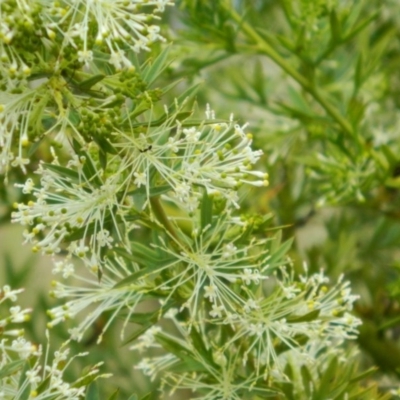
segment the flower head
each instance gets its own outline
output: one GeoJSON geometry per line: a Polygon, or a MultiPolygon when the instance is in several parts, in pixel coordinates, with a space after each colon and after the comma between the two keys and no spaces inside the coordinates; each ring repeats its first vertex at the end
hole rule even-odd
{"type": "Polygon", "coordinates": [[[93,49],[99,49],[111,55],[110,62],[118,69],[125,67],[132,67],[131,61],[125,57],[123,48],[127,46],[130,50],[137,52],[144,50],[148,51],[151,44],[157,41],[163,41],[164,39],[159,32],[159,27],[150,23],[152,20],[159,19],[158,14],[165,10],[165,6],[174,4],[169,0],[130,0],[126,1],[118,0],[65,0],[61,2],[51,2],[41,14],[47,34],[50,40],[55,40],[58,34],[63,38],[63,46],[71,46],[78,51],[78,60],[87,64],[93,60],[93,49]]]}
{"type": "Polygon", "coordinates": [[[307,350],[323,340],[323,346],[328,346],[333,343],[337,344],[349,339],[356,339],[357,329],[361,321],[350,314],[353,303],[358,297],[351,294],[349,290],[349,282],[343,282],[341,277],[337,284],[329,288],[329,279],[321,273],[308,276],[301,276],[299,281],[294,281],[293,274],[288,273],[286,269],[282,268],[275,275],[278,281],[278,288],[268,296],[255,300],[256,306],[249,307],[242,313],[238,313],[235,319],[228,318],[223,322],[232,326],[236,332],[230,341],[226,343],[226,347],[232,346],[240,339],[246,341],[248,346],[242,362],[247,363],[248,355],[254,362],[257,370],[264,365],[266,373],[273,367],[277,370],[282,370],[280,354],[289,351],[303,358],[310,357],[307,350]]]}
{"type": "MultiPolygon", "coordinates": [[[[47,326],[50,328],[61,322],[72,318],[81,313],[90,309],[80,323],[69,331],[72,339],[80,341],[87,330],[105,311],[111,311],[111,315],[98,338],[98,342],[101,342],[103,334],[118,315],[122,312],[127,314],[124,326],[121,332],[122,339],[125,327],[129,320],[130,315],[135,311],[136,307],[145,296],[145,282],[141,279],[134,283],[128,283],[124,285],[119,285],[123,280],[139,270],[138,266],[133,263],[128,264],[119,257],[109,258],[103,265],[104,273],[101,280],[98,279],[96,257],[90,258],[84,257],[83,261],[92,274],[91,278],[85,274],[71,273],[77,283],[74,286],[55,281],[53,283],[52,296],[62,299],[66,299],[65,303],[48,311],[51,321],[47,326]]],[[[57,262],[54,272],[65,272],[65,267],[69,268],[70,262],[57,262]]]]}
{"type": "Polygon", "coordinates": [[[244,133],[246,126],[239,126],[232,121],[228,122],[218,122],[213,119],[213,113],[207,108],[206,116],[211,118],[198,126],[185,126],[176,119],[176,115],[170,117],[162,127],[153,128],[149,127],[146,133],[142,133],[138,136],[131,133],[117,132],[118,142],[114,144],[117,149],[121,149],[120,154],[122,158],[122,170],[125,171],[127,185],[132,181],[139,187],[144,186],[149,197],[150,187],[166,185],[170,187],[170,200],[178,202],[184,207],[191,211],[197,208],[199,199],[203,194],[204,187],[209,195],[219,195],[235,207],[239,208],[237,193],[238,188],[243,184],[262,186],[268,185],[268,175],[262,171],[253,171],[253,165],[258,161],[262,154],[261,150],[252,150],[252,135],[244,133]]]}
{"type": "Polygon", "coordinates": [[[245,287],[253,284],[258,285],[267,278],[266,273],[269,267],[267,262],[269,257],[268,252],[265,248],[266,241],[255,239],[244,245],[240,241],[242,231],[229,221],[228,215],[222,215],[215,219],[213,223],[204,227],[194,227],[191,239],[187,238],[184,243],[175,240],[174,246],[167,246],[161,237],[162,246],[154,246],[164,253],[169,262],[155,271],[158,275],[163,270],[172,271],[156,289],[165,291],[171,298],[177,290],[187,299],[182,306],[190,311],[191,319],[204,318],[204,311],[212,318],[219,318],[243,308],[248,304],[249,299],[245,287]],[[202,310],[202,304],[206,306],[206,310],[202,310]]]}
{"type": "Polygon", "coordinates": [[[41,187],[33,186],[30,178],[24,185],[18,185],[25,193],[29,192],[37,199],[26,204],[17,204],[17,211],[12,214],[12,221],[20,223],[28,228],[25,234],[26,242],[30,242],[33,246],[34,250],[49,254],[57,254],[62,248],[62,244],[69,243],[68,251],[82,258],[89,250],[101,260],[101,252],[113,245],[112,230],[121,243],[125,239],[118,229],[118,222],[123,216],[123,210],[117,198],[118,186],[116,181],[119,177],[102,178],[102,171],[94,169],[95,165],[91,159],[83,156],[70,163],[76,167],[77,171],[61,167],[55,163],[41,166],[37,173],[41,175],[41,187]],[[92,175],[88,175],[88,170],[92,171],[92,175]]]}

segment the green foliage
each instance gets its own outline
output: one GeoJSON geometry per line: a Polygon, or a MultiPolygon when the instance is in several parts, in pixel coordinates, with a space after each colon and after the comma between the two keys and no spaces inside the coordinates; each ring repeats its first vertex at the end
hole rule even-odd
{"type": "Polygon", "coordinates": [[[23,240],[39,255],[16,262],[17,249],[9,249],[2,257],[0,296],[0,338],[14,335],[15,324],[24,322],[26,336],[36,343],[46,343],[44,314],[47,309],[53,341],[43,360],[32,349],[26,358],[10,339],[1,342],[0,399],[4,384],[10,394],[19,389],[19,398],[139,400],[194,398],[203,399],[384,400],[399,397],[400,227],[399,48],[400,8],[396,1],[290,0],[177,0],[175,6],[163,0],[99,2],[55,2],[0,0],[0,174],[1,224],[11,221],[24,226],[23,240]],[[35,287],[38,259],[53,263],[52,299],[35,287]],[[15,308],[4,310],[16,288],[25,286],[32,311],[15,308]],[[49,354],[64,347],[67,340],[74,361],[68,370],[64,359],[50,367],[49,354]],[[69,389],[59,397],[53,375],[60,373],[69,389]],[[98,381],[100,361],[105,372],[114,372],[115,379],[98,381]],[[41,381],[26,377],[48,364],[41,381]],[[88,348],[88,357],[77,357],[88,348]]]}

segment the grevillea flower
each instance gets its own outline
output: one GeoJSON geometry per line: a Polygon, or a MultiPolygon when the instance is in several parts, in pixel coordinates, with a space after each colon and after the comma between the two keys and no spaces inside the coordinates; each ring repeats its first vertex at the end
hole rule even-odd
{"type": "Polygon", "coordinates": [[[279,272],[274,274],[277,278],[278,285],[275,291],[268,295],[254,301],[254,305],[237,314],[228,316],[223,322],[232,326],[236,332],[224,347],[234,346],[240,340],[248,343],[242,362],[246,363],[250,355],[258,371],[263,365],[267,374],[271,367],[281,370],[279,354],[288,349],[299,357],[308,358],[307,349],[313,346],[323,338],[324,346],[334,343],[341,343],[345,340],[356,338],[361,321],[357,318],[350,314],[354,302],[358,297],[350,293],[349,282],[344,282],[342,276],[333,287],[329,288],[329,279],[322,273],[306,276],[301,276],[299,281],[294,280],[293,274],[289,274],[285,268],[281,268],[279,272]]]}
{"type": "MultiPolygon", "coordinates": [[[[204,311],[208,314],[206,318],[221,318],[246,306],[249,300],[245,288],[239,296],[238,291],[241,286],[260,285],[263,280],[267,279],[266,272],[269,267],[268,261],[269,257],[268,251],[265,247],[267,241],[254,239],[245,245],[239,242],[242,232],[235,224],[231,224],[227,215],[222,215],[217,220],[201,229],[195,226],[192,232],[192,237],[181,241],[171,238],[173,242],[172,246],[167,245],[163,238],[159,238],[161,245],[153,245],[154,248],[160,251],[168,262],[158,268],[154,268],[154,274],[166,274],[162,282],[154,290],[163,290],[168,299],[173,297],[177,290],[186,300],[182,306],[189,310],[192,319],[204,318],[204,311]],[[201,305],[206,306],[205,311],[201,305]]],[[[179,235],[182,239],[185,235],[179,235]]]]}
{"type": "Polygon", "coordinates": [[[252,150],[252,135],[245,133],[246,125],[240,126],[234,123],[232,119],[228,122],[217,122],[213,112],[207,107],[206,116],[207,120],[198,126],[184,125],[177,120],[177,115],[171,116],[162,126],[155,128],[149,127],[146,133],[136,135],[132,133],[118,132],[114,135],[119,139],[114,144],[123,159],[121,170],[125,173],[126,186],[133,182],[139,187],[144,187],[149,197],[150,187],[166,185],[170,186],[171,196],[176,199],[190,211],[196,209],[203,194],[204,187],[209,195],[221,195],[227,202],[239,209],[237,193],[238,188],[243,184],[248,184],[256,186],[268,186],[268,173],[253,170],[253,165],[258,161],[262,154],[262,150],[252,150]]]}
{"type": "MultiPolygon", "coordinates": [[[[209,400],[217,399],[232,400],[252,399],[256,393],[261,398],[267,398],[277,391],[265,385],[265,380],[253,371],[245,370],[242,364],[240,348],[232,347],[224,351],[215,347],[213,343],[213,334],[208,337],[202,335],[201,342],[206,343],[206,349],[193,340],[192,330],[197,328],[190,328],[176,317],[178,310],[172,309],[165,316],[173,321],[178,333],[173,335],[162,329],[153,329],[150,335],[146,333],[139,340],[138,344],[130,348],[134,350],[140,350],[144,348],[159,348],[159,343],[168,343],[178,350],[176,353],[150,357],[141,357],[141,361],[134,367],[153,379],[157,376],[161,377],[162,384],[161,388],[165,393],[168,389],[170,396],[177,390],[190,390],[198,399],[209,400]],[[188,362],[188,367],[182,370],[180,368],[182,361],[179,354],[188,362]]],[[[216,333],[215,337],[220,336],[216,333]]]]}
{"type": "Polygon", "coordinates": [[[63,46],[71,46],[76,49],[80,61],[86,64],[93,60],[93,52],[95,48],[105,51],[111,56],[109,62],[114,65],[117,70],[132,66],[125,52],[126,48],[138,52],[142,50],[150,50],[149,46],[156,41],[164,40],[160,33],[160,28],[156,25],[150,24],[152,20],[159,19],[157,14],[162,13],[167,5],[174,5],[170,0],[130,0],[126,1],[118,0],[65,0],[58,2],[52,2],[43,11],[42,16],[47,35],[52,40],[56,40],[57,34],[63,36],[63,46]]]}
{"type": "Polygon", "coordinates": [[[29,138],[28,134],[30,126],[35,123],[33,110],[37,103],[40,99],[41,95],[40,91],[36,90],[27,90],[20,94],[11,94],[0,91],[0,174],[7,174],[10,165],[19,167],[26,173],[25,165],[29,163],[29,160],[24,153],[24,148],[29,144],[29,138]]]}
{"type": "MultiPolygon", "coordinates": [[[[84,379],[88,382],[92,381],[101,376],[105,377],[108,375],[99,375],[99,367],[102,363],[93,366],[90,371],[81,378],[83,384],[79,384],[79,380],[73,383],[69,383],[63,379],[66,370],[75,358],[87,355],[87,353],[78,354],[71,357],[66,343],[58,350],[54,354],[52,362],[44,366],[42,361],[43,351],[41,347],[37,348],[20,337],[18,340],[14,340],[9,347],[6,340],[0,341],[0,352],[1,356],[0,367],[0,372],[5,371],[1,376],[0,381],[0,399],[9,400],[20,397],[21,393],[27,393],[29,397],[38,400],[52,399],[57,400],[80,400],[84,395],[86,389],[84,379]],[[30,351],[23,359],[29,359],[30,363],[22,364],[18,370],[15,366],[15,359],[12,353],[20,353],[21,343],[24,343],[36,349],[34,352],[30,351]],[[5,372],[11,367],[13,367],[11,375],[5,372]],[[23,366],[29,365],[27,371],[23,366]],[[44,386],[43,382],[48,382],[44,386]]],[[[48,348],[44,357],[46,361],[49,359],[48,348]]]]}
{"type": "Polygon", "coordinates": [[[22,289],[13,290],[5,284],[0,290],[0,400],[10,400],[23,397],[29,399],[43,400],[47,399],[58,400],[79,400],[84,396],[87,384],[101,376],[106,378],[106,375],[99,375],[99,367],[102,363],[95,365],[77,381],[73,383],[69,383],[64,380],[64,373],[74,359],[83,356],[88,353],[77,354],[71,357],[69,353],[68,343],[64,343],[54,354],[51,363],[49,363],[50,356],[48,347],[44,355],[42,346],[38,346],[23,338],[24,329],[9,329],[8,325],[21,323],[27,320],[30,310],[23,310],[18,306],[11,307],[7,313],[3,311],[8,301],[15,302],[18,294],[22,292],[22,289]],[[16,337],[10,341],[9,337],[16,337]]]}
{"type": "Polygon", "coordinates": [[[134,312],[137,306],[147,293],[145,280],[139,279],[135,282],[119,285],[118,284],[133,273],[138,271],[139,267],[134,263],[127,263],[119,257],[109,258],[103,265],[103,275],[100,281],[97,275],[97,262],[95,257],[90,258],[84,257],[83,260],[91,275],[75,273],[71,260],[63,259],[56,261],[53,273],[62,273],[64,277],[73,276],[75,284],[71,285],[54,281],[51,293],[54,297],[67,300],[63,305],[49,310],[48,314],[52,320],[48,324],[49,329],[62,321],[68,320],[85,311],[86,313],[80,324],[69,331],[72,339],[80,341],[87,330],[105,311],[110,311],[111,315],[98,338],[98,342],[102,341],[102,336],[105,331],[120,313],[124,313],[126,317],[125,324],[121,331],[121,338],[123,337],[125,327],[129,320],[130,315],[134,312]]]}
{"type": "Polygon", "coordinates": [[[24,232],[25,242],[32,243],[34,252],[40,251],[47,254],[55,254],[61,251],[63,242],[68,243],[68,251],[82,258],[89,251],[97,256],[99,263],[102,258],[101,252],[112,246],[114,239],[111,233],[118,239],[118,243],[122,243],[127,238],[119,230],[118,224],[123,218],[123,209],[117,198],[118,184],[117,186],[118,176],[102,177],[102,170],[96,170],[95,165],[89,156],[76,156],[67,166],[75,167],[76,171],[60,167],[56,161],[52,164],[42,164],[37,172],[40,176],[41,187],[36,187],[30,178],[22,185],[16,185],[22,188],[23,193],[32,194],[37,199],[26,204],[19,204],[15,205],[17,209],[12,216],[12,222],[18,222],[30,229],[24,232]],[[87,168],[89,164],[92,172],[89,177],[87,168]]]}

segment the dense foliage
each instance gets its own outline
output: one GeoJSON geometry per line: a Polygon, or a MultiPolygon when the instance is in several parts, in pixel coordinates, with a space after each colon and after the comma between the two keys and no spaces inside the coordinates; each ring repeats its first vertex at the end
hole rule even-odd
{"type": "Polygon", "coordinates": [[[125,0],[0,0],[0,152],[2,241],[7,243],[0,272],[0,399],[88,399],[205,399],[382,400],[400,397],[399,297],[400,195],[400,141],[399,126],[400,8],[396,1],[290,0],[125,0]],[[18,266],[19,242],[37,255],[18,266]],[[16,234],[8,233],[17,225],[23,228],[16,234]]]}

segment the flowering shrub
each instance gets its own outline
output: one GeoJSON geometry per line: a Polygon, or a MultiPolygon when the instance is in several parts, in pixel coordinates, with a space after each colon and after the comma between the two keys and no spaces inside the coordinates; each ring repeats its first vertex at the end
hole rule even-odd
{"type": "MultiPolygon", "coordinates": [[[[395,321],[372,328],[360,307],[345,268],[325,257],[294,244],[287,236],[325,206],[372,202],[378,190],[398,190],[396,152],[373,136],[378,127],[367,126],[375,114],[373,102],[381,92],[376,81],[369,80],[375,67],[362,64],[362,50],[353,72],[337,71],[332,54],[345,65],[339,48],[362,33],[378,17],[366,6],[351,12],[342,2],[289,1],[271,7],[260,2],[137,0],[59,0],[0,0],[0,168],[6,219],[23,227],[22,242],[53,265],[50,298],[42,301],[47,310],[47,328],[64,341],[50,362],[50,346],[34,345],[9,324],[25,323],[30,312],[17,306],[0,315],[0,399],[151,399],[155,398],[242,399],[387,399],[396,395],[397,383],[391,376],[386,387],[377,384],[374,367],[368,368],[355,340],[385,369],[396,370],[400,363],[376,355],[389,344],[378,336],[395,321]],[[221,76],[225,57],[247,53],[266,56],[293,79],[267,77],[268,62],[254,65],[254,82],[233,62],[221,76]],[[289,41],[286,26],[270,32],[259,26],[259,17],[268,11],[283,18],[297,37],[289,41]],[[99,365],[111,371],[113,362],[120,365],[121,383],[103,379],[98,390],[99,365]],[[251,108],[255,131],[241,121],[243,103],[266,109],[260,112],[251,108]],[[80,366],[87,357],[94,366],[81,373],[66,368],[75,363],[80,366]],[[189,82],[204,70],[211,89],[189,82]],[[308,216],[299,221],[299,208],[309,204],[308,216]],[[219,118],[203,97],[208,91],[219,118]],[[285,100],[271,97],[276,84],[285,100]],[[122,343],[130,351],[123,354],[114,349],[122,343]],[[292,154],[306,145],[311,148],[302,155],[292,154]],[[286,154],[295,167],[283,165],[286,154]],[[210,92],[218,74],[218,91],[210,92]],[[259,120],[271,122],[265,130],[259,120]],[[373,347],[366,337],[379,343],[373,347]],[[288,182],[277,183],[278,175],[288,182]],[[231,111],[225,107],[233,99],[231,111]]],[[[20,290],[11,290],[7,282],[0,293],[0,306],[15,299],[20,290]]],[[[31,334],[44,340],[44,327],[28,325],[31,334]]],[[[18,280],[16,271],[7,269],[10,280],[18,280]]],[[[327,227],[334,236],[340,227],[327,227]]],[[[369,292],[359,284],[359,294],[369,292]]]]}

